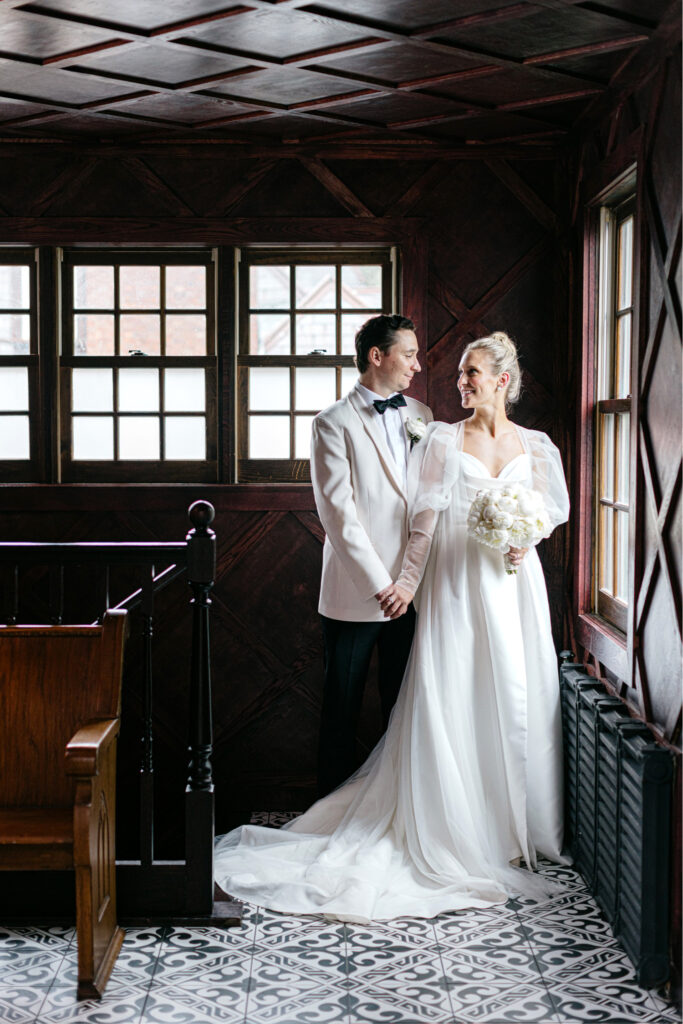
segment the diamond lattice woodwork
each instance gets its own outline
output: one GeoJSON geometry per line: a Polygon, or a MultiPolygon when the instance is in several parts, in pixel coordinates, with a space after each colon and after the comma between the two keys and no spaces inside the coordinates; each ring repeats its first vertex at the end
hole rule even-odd
{"type": "Polygon", "coordinates": [[[223,0],[122,0],[113,6],[88,0],[5,0],[0,11],[0,133],[6,137],[144,139],[205,136],[245,141],[320,140],[352,136],[440,143],[466,142],[474,144],[510,138],[531,146],[563,139],[576,118],[605,92],[613,75],[654,36],[668,0],[651,0],[644,13],[625,1],[599,6],[584,0],[537,0],[521,3],[468,0],[455,6],[447,0],[378,0],[366,1],[248,0],[227,7],[223,0]]]}

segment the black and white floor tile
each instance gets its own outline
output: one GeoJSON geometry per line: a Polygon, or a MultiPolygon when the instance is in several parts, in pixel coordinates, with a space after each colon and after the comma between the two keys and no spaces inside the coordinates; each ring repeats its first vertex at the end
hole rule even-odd
{"type": "MultiPolygon", "coordinates": [[[[0,1021],[4,1024],[264,1024],[535,1024],[633,1024],[681,1024],[681,1014],[654,991],[645,991],[635,983],[633,969],[577,874],[569,868],[546,867],[563,884],[558,893],[542,901],[512,900],[504,907],[439,915],[431,920],[403,919],[369,927],[314,918],[296,918],[248,906],[240,928],[130,928],[102,1001],[76,1002],[76,944],[73,928],[0,928],[0,1021]]],[[[264,811],[258,823],[278,826],[284,817],[264,811]]]]}

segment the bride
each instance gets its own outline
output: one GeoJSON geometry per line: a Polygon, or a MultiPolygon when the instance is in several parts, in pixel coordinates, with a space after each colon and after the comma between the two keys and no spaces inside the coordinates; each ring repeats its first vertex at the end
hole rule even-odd
{"type": "Polygon", "coordinates": [[[518,484],[541,493],[553,528],[568,518],[568,497],[559,453],[546,434],[514,425],[505,411],[520,395],[520,371],[515,348],[508,336],[499,332],[468,344],[461,361],[458,382],[462,405],[472,416],[456,424],[432,423],[411,457],[411,533],[399,578],[378,597],[387,616],[398,617],[416,594],[418,621],[409,663],[386,734],[356,775],[281,830],[245,825],[220,839],[216,848],[216,880],[232,896],[279,911],[323,914],[364,923],[403,916],[430,917],[442,911],[491,906],[519,893],[535,895],[546,891],[546,882],[533,871],[539,854],[556,861],[562,860],[561,734],[557,669],[544,579],[536,550],[512,549],[508,558],[518,571],[507,574],[501,553],[475,541],[467,532],[467,515],[477,492],[518,484]]]}

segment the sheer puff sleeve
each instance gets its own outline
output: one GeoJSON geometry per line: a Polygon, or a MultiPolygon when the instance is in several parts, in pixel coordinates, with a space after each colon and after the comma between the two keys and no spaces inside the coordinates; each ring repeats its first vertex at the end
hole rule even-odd
{"type": "Polygon", "coordinates": [[[527,450],[531,458],[533,481],[533,488],[543,496],[545,506],[552,523],[552,529],[569,519],[569,497],[559,450],[545,433],[534,430],[524,429],[522,433],[527,450]]]}
{"type": "Polygon", "coordinates": [[[396,584],[414,594],[421,580],[429,553],[439,513],[446,509],[451,501],[452,492],[459,470],[459,454],[455,437],[456,426],[435,422],[429,426],[428,431],[416,451],[411,455],[408,477],[408,491],[410,510],[410,534],[404,555],[401,571],[396,584]]]}

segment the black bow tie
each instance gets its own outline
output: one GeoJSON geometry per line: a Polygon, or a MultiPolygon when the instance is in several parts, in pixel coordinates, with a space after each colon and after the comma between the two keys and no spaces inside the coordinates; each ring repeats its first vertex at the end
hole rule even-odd
{"type": "Polygon", "coordinates": [[[376,410],[383,416],[388,407],[396,408],[403,407],[407,405],[405,398],[402,394],[396,394],[385,400],[380,399],[372,401],[376,410]]]}

